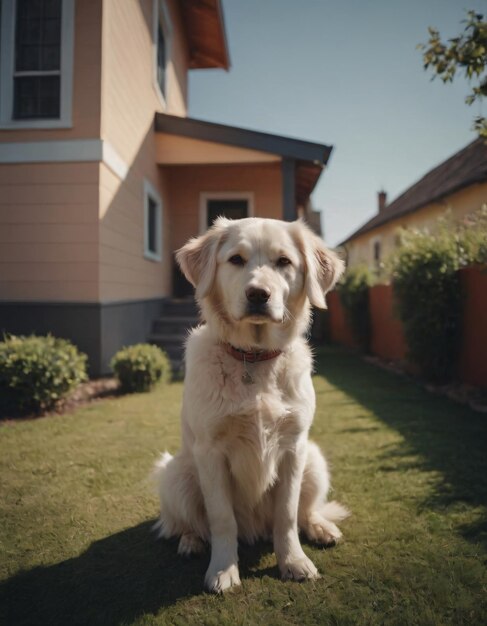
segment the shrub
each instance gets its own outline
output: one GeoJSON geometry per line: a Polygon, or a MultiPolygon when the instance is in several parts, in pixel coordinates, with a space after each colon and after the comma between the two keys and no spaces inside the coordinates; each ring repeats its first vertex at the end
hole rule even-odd
{"type": "Polygon", "coordinates": [[[8,336],[0,344],[0,394],[4,396],[11,408],[22,413],[29,412],[40,413],[54,408],[75,388],[86,379],[86,355],[80,353],[74,345],[67,340],[48,336],[44,337],[31,335],[27,337],[19,336],[8,336]]]}
{"type": "Polygon", "coordinates": [[[165,382],[170,378],[171,368],[168,357],[161,349],[156,346],[145,344],[137,344],[132,346],[126,347],[117,352],[113,358],[110,365],[121,384],[122,391],[130,393],[149,391],[157,382],[161,380],[165,382]]]}
{"type": "Polygon", "coordinates": [[[365,266],[356,266],[347,270],[338,286],[338,290],[341,303],[345,310],[345,314],[352,331],[353,336],[359,347],[368,352],[370,340],[369,288],[372,283],[372,276],[370,270],[365,266]]]}
{"type": "Polygon", "coordinates": [[[391,260],[393,286],[400,316],[403,326],[411,360],[418,365],[425,377],[438,382],[448,381],[454,375],[459,350],[462,308],[462,296],[457,269],[475,263],[484,263],[487,259],[487,210],[485,206],[478,211],[468,216],[459,224],[453,224],[449,218],[440,220],[439,229],[433,234],[421,231],[402,231],[401,246],[391,260]]]}
{"type": "Polygon", "coordinates": [[[446,381],[452,377],[457,359],[460,337],[461,302],[459,278],[457,272],[459,265],[459,250],[454,237],[445,234],[435,235],[419,232],[404,233],[402,246],[392,260],[393,288],[409,351],[409,358],[417,364],[425,377],[438,382],[446,381]]]}

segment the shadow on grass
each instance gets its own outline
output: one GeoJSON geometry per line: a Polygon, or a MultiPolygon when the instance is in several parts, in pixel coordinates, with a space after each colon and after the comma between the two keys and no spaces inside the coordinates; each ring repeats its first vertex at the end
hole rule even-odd
{"type": "Polygon", "coordinates": [[[445,398],[428,393],[417,384],[363,362],[359,357],[338,349],[329,348],[319,351],[316,366],[316,374],[323,376],[332,384],[372,412],[379,419],[402,435],[404,443],[383,453],[381,471],[388,472],[418,469],[437,472],[439,476],[434,493],[423,505],[435,510],[453,507],[461,510],[463,506],[479,507],[479,518],[460,528],[462,535],[470,541],[487,543],[487,415],[479,413],[445,398]]]}
{"type": "MultiPolygon", "coordinates": [[[[151,530],[152,522],[145,522],[137,526],[117,533],[95,542],[81,555],[53,565],[36,567],[29,571],[20,573],[0,584],[0,624],[20,626],[32,625],[41,626],[61,626],[88,625],[113,626],[129,623],[143,614],[156,614],[163,606],[168,606],[183,598],[203,593],[203,579],[209,560],[209,552],[199,558],[187,559],[177,555],[177,541],[156,540],[151,530]]],[[[261,543],[254,546],[245,546],[241,551],[241,573],[243,577],[258,577],[277,574],[277,568],[254,571],[262,556],[272,551],[272,545],[261,543]]]]}

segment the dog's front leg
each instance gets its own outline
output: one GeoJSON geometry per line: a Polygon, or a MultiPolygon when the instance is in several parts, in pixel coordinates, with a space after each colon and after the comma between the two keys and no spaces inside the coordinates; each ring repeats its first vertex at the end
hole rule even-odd
{"type": "Polygon", "coordinates": [[[279,477],[276,492],[273,527],[274,548],[280,571],[283,579],[292,579],[299,580],[315,578],[319,577],[318,571],[311,560],[305,554],[299,541],[297,517],[301,486],[307,451],[307,440],[299,440],[294,448],[286,452],[279,468],[279,477]]]}
{"type": "Polygon", "coordinates": [[[229,471],[223,454],[218,451],[207,446],[202,446],[194,453],[211,534],[211,557],[209,566],[205,576],[205,586],[209,591],[220,593],[233,586],[239,585],[237,525],[232,504],[229,471]]]}

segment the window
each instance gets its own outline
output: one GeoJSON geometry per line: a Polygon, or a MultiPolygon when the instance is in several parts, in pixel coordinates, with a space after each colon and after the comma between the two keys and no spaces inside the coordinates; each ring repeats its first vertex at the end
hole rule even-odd
{"type": "Polygon", "coordinates": [[[381,246],[379,241],[375,241],[377,242],[374,242],[374,261],[379,262],[380,262],[381,250],[381,246]]]}
{"type": "Polygon", "coordinates": [[[167,89],[167,68],[170,56],[171,28],[168,11],[164,0],[153,0],[153,20],[154,18],[153,33],[154,63],[154,86],[158,94],[164,108],[166,107],[167,89]]]}
{"type": "Polygon", "coordinates": [[[159,22],[158,27],[157,54],[157,82],[163,96],[166,97],[166,44],[162,26],[159,22]]]}
{"type": "Polygon", "coordinates": [[[160,261],[162,257],[162,202],[160,196],[154,188],[148,181],[144,181],[144,256],[149,259],[155,261],[160,261]]]}
{"type": "Polygon", "coordinates": [[[203,232],[212,225],[215,219],[219,216],[223,216],[232,219],[238,219],[253,216],[253,194],[248,192],[207,192],[200,195],[200,232],[203,232]]]}
{"type": "Polygon", "coordinates": [[[380,270],[381,258],[381,243],[378,239],[373,242],[373,258],[375,267],[378,272],[380,270]]]}
{"type": "Polygon", "coordinates": [[[61,0],[17,0],[15,21],[14,78],[13,119],[33,119],[38,118],[59,119],[60,111],[60,57],[61,35],[61,0]]]}
{"type": "Polygon", "coordinates": [[[3,0],[1,4],[0,61],[0,124],[4,127],[31,127],[35,128],[63,126],[71,125],[72,58],[74,17],[74,0],[3,0]]]}
{"type": "Polygon", "coordinates": [[[248,217],[248,201],[245,199],[222,200],[208,200],[207,205],[207,227],[210,227],[218,216],[224,216],[231,219],[239,219],[248,217]]]}

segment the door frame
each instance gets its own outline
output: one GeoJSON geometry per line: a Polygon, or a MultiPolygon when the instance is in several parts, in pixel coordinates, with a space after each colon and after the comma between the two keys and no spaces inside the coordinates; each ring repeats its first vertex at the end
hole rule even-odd
{"type": "Polygon", "coordinates": [[[208,205],[208,200],[247,200],[248,206],[248,217],[254,217],[254,192],[248,192],[220,191],[218,192],[200,192],[199,213],[199,233],[202,234],[207,231],[208,205]]]}

